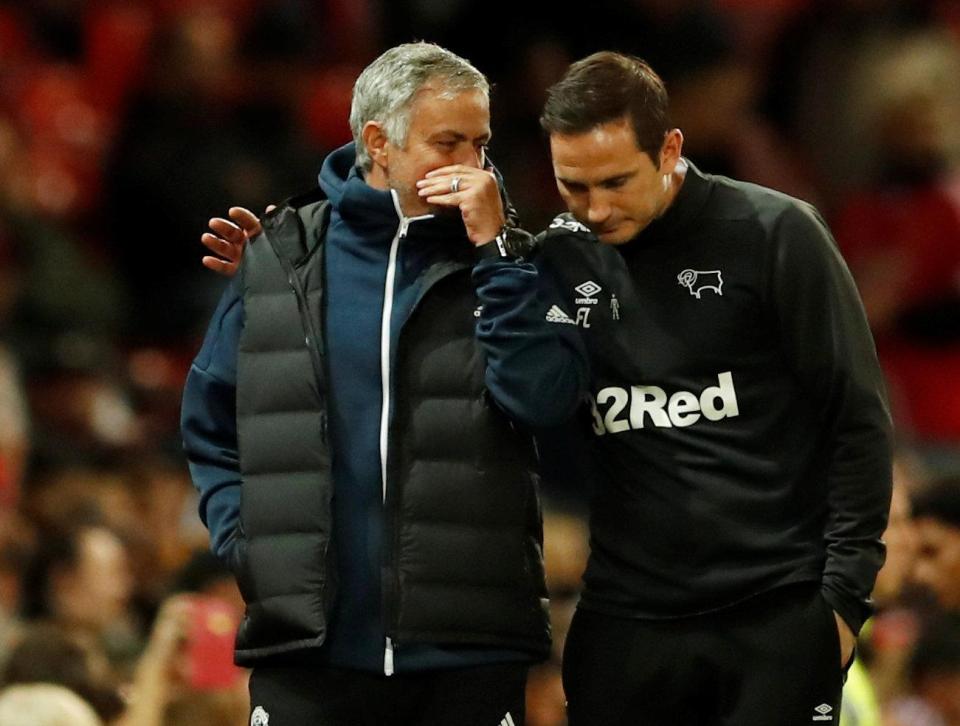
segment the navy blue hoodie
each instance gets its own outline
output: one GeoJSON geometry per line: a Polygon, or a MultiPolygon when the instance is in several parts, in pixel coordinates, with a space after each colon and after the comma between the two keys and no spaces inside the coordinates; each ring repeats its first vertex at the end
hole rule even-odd
{"type": "MultiPolygon", "coordinates": [[[[330,154],[321,170],[320,185],[333,206],[324,248],[327,292],[325,339],[329,369],[328,395],[330,434],[333,448],[334,526],[338,554],[339,596],[321,657],[330,664],[379,672],[384,668],[384,642],[380,577],[383,537],[383,462],[392,396],[389,383],[397,339],[417,297],[426,265],[445,257],[452,245],[470,245],[459,215],[402,218],[394,193],[370,188],[356,166],[353,144],[330,154]],[[398,240],[398,228],[406,226],[407,234],[398,240]]],[[[479,261],[472,272],[477,298],[477,336],[487,356],[486,384],[494,400],[518,422],[530,427],[552,426],[568,418],[579,403],[587,377],[585,358],[575,326],[548,321],[547,312],[560,300],[550,280],[531,264],[494,258],[479,261]]],[[[193,479],[201,494],[200,515],[210,530],[213,551],[228,560],[239,513],[240,486],[235,419],[236,358],[244,312],[237,281],[232,283],[221,301],[188,378],[183,400],[183,434],[193,479]]],[[[529,658],[528,654],[409,646],[398,652],[394,666],[399,672],[529,658]]]]}

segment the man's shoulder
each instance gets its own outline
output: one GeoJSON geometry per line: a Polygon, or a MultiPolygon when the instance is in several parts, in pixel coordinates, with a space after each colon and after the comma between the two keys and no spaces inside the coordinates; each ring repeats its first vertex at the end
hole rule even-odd
{"type": "Polygon", "coordinates": [[[758,222],[763,226],[768,228],[775,225],[786,216],[819,217],[819,213],[812,204],[772,188],[755,183],[711,174],[709,178],[713,184],[712,205],[713,216],[729,221],[750,219],[758,222]]]}

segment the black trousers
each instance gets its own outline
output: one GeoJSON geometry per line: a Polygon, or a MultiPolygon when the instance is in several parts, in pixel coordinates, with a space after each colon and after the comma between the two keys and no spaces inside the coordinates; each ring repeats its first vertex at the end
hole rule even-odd
{"type": "Polygon", "coordinates": [[[840,663],[840,643],[832,609],[822,597],[817,583],[785,586],[720,612],[672,620],[645,620],[614,617],[580,609],[575,615],[566,639],[563,674],[570,726],[838,726],[844,673],[840,663]]]}
{"type": "Polygon", "coordinates": [[[525,710],[525,688],[528,664],[500,664],[390,676],[302,663],[282,663],[255,666],[250,677],[251,726],[409,726],[523,726],[525,710]]]}

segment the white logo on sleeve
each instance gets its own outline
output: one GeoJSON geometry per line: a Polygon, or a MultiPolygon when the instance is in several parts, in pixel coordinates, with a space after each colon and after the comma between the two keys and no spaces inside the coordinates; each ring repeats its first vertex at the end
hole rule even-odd
{"type": "Polygon", "coordinates": [[[723,282],[722,275],[720,270],[705,271],[698,271],[690,269],[686,269],[677,275],[678,283],[682,286],[687,288],[691,295],[695,296],[697,299],[701,299],[701,293],[705,290],[712,290],[718,295],[722,295],[722,290],[723,282]]]}
{"type": "Polygon", "coordinates": [[[572,218],[566,218],[562,215],[557,217],[550,223],[549,228],[554,229],[562,228],[570,231],[588,233],[590,232],[589,228],[572,218]]]}
{"type": "Polygon", "coordinates": [[[510,713],[508,711],[500,722],[499,726],[515,726],[515,723],[510,713]]]}
{"type": "Polygon", "coordinates": [[[269,715],[262,706],[257,706],[252,713],[250,721],[250,726],[268,726],[269,722],[269,715]]]}
{"type": "Polygon", "coordinates": [[[594,433],[598,435],[643,429],[648,426],[660,428],[683,427],[691,426],[704,418],[712,422],[739,416],[738,402],[731,371],[718,374],[718,386],[708,386],[698,394],[688,391],[678,391],[669,396],[662,387],[650,385],[633,385],[629,389],[618,387],[606,387],[597,392],[595,398],[591,398],[594,433]]]}
{"type": "Polygon", "coordinates": [[[832,713],[833,709],[829,704],[823,703],[813,709],[817,713],[812,718],[813,721],[818,722],[832,721],[833,717],[832,713]]]}
{"type": "Polygon", "coordinates": [[[557,305],[553,305],[547,313],[545,318],[547,322],[569,324],[576,325],[576,321],[571,318],[557,305]]]}

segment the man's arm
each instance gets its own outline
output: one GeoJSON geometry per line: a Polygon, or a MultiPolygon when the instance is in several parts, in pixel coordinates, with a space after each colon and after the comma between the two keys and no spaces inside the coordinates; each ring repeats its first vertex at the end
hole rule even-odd
{"type": "Polygon", "coordinates": [[[486,385],[499,405],[517,420],[529,426],[539,428],[555,426],[569,419],[581,401],[588,382],[589,368],[584,347],[576,326],[548,320],[548,312],[561,301],[548,269],[539,269],[531,263],[492,258],[481,260],[473,270],[473,279],[481,306],[476,331],[477,337],[487,354],[486,385]]]}
{"type": "Polygon", "coordinates": [[[855,284],[823,220],[811,206],[803,205],[789,209],[779,220],[773,262],[773,292],[784,352],[807,395],[815,402],[821,415],[819,425],[829,434],[826,531],[826,560],[822,581],[823,596],[855,634],[872,611],[869,596],[886,551],[880,537],[885,528],[891,494],[892,464],[891,422],[883,380],[869,328],[855,284]]]}
{"type": "Polygon", "coordinates": [[[181,427],[185,450],[193,482],[200,494],[199,512],[202,520],[209,530],[212,550],[225,562],[230,563],[239,520],[240,504],[240,480],[236,417],[236,365],[238,344],[243,323],[243,309],[237,277],[233,279],[222,297],[209,326],[201,349],[190,368],[184,390],[181,414],[181,427]]]}
{"type": "Polygon", "coordinates": [[[586,388],[588,377],[587,357],[575,326],[549,322],[546,314],[560,300],[548,271],[539,269],[529,262],[501,257],[500,252],[508,252],[496,242],[506,220],[504,194],[498,174],[492,166],[482,169],[456,165],[433,170],[417,183],[420,196],[430,204],[459,209],[469,238],[481,258],[474,269],[473,278],[480,304],[476,334],[486,353],[486,385],[498,404],[517,421],[535,428],[555,426],[569,418],[576,409],[586,388]]]}

